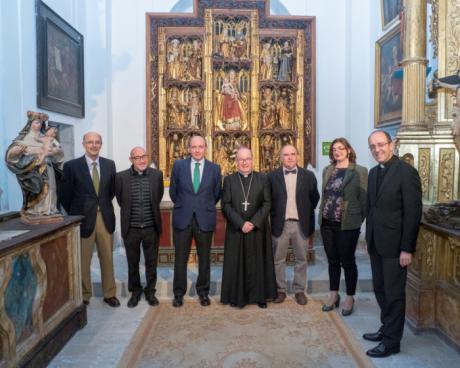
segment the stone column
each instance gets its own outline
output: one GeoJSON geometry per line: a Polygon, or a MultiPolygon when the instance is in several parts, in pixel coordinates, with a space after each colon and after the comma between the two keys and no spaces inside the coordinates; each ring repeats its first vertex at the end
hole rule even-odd
{"type": "Polygon", "coordinates": [[[426,56],[426,0],[406,0],[405,3],[403,25],[403,52],[404,58],[402,62],[403,68],[403,96],[402,121],[400,131],[415,130],[422,130],[426,129],[425,114],[425,97],[426,75],[426,65],[427,61],[426,56]]]}

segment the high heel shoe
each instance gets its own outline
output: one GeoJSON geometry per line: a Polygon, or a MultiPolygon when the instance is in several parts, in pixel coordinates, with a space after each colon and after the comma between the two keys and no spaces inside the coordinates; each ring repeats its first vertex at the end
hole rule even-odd
{"type": "Polygon", "coordinates": [[[331,311],[335,308],[338,308],[340,304],[340,294],[337,294],[336,302],[330,305],[325,304],[322,306],[322,310],[323,312],[327,312],[331,311]]]}
{"type": "Polygon", "coordinates": [[[352,314],[353,313],[354,305],[355,302],[353,298],[353,302],[352,305],[350,309],[342,309],[342,315],[344,316],[348,316],[352,314]]]}

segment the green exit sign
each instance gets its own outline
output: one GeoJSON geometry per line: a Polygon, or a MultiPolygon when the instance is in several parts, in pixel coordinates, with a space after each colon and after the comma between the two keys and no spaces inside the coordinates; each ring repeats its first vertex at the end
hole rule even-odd
{"type": "Polygon", "coordinates": [[[330,146],[332,142],[322,142],[322,155],[325,156],[329,156],[329,154],[330,146]]]}

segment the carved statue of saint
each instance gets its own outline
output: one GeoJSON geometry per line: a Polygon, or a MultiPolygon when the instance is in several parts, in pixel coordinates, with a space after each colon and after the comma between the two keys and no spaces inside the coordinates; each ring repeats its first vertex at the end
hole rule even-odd
{"type": "Polygon", "coordinates": [[[290,129],[291,127],[291,113],[288,93],[286,89],[282,89],[282,90],[278,98],[276,106],[278,121],[278,125],[283,129],[290,129]]]}
{"type": "Polygon", "coordinates": [[[455,92],[455,102],[453,108],[453,118],[452,131],[456,147],[460,152],[460,68],[455,75],[448,76],[443,78],[434,78],[433,83],[434,88],[445,88],[451,90],[455,92]]]}
{"type": "Polygon", "coordinates": [[[277,79],[279,81],[291,81],[292,65],[292,61],[293,55],[291,46],[289,41],[285,41],[280,53],[279,60],[279,67],[277,79]]]}
{"type": "Polygon", "coordinates": [[[173,89],[170,96],[170,99],[167,104],[168,108],[168,126],[171,128],[184,128],[184,108],[183,104],[179,100],[177,90],[173,89]]]}
{"type": "Polygon", "coordinates": [[[237,59],[247,58],[247,45],[246,36],[244,33],[244,25],[238,25],[237,28],[236,32],[235,37],[232,43],[232,47],[233,57],[237,59]]]}
{"type": "Polygon", "coordinates": [[[219,36],[218,40],[219,44],[219,53],[222,57],[226,58],[230,57],[230,51],[231,47],[230,40],[229,31],[229,27],[227,23],[224,23],[222,31],[219,36]]]}
{"type": "Polygon", "coordinates": [[[268,80],[272,79],[273,75],[273,59],[272,55],[271,44],[267,42],[263,44],[261,54],[260,56],[261,62],[260,70],[261,80],[268,80]]]}
{"type": "Polygon", "coordinates": [[[169,147],[169,170],[171,170],[173,166],[174,161],[178,159],[182,159],[185,158],[186,152],[186,150],[184,146],[183,141],[180,136],[176,133],[174,133],[171,140],[169,147]]]}
{"type": "Polygon", "coordinates": [[[242,105],[240,93],[238,89],[236,73],[235,70],[230,70],[227,76],[225,76],[223,82],[220,93],[218,97],[218,120],[217,125],[222,130],[236,130],[244,128],[245,125],[244,110],[242,105]]]}
{"type": "Polygon", "coordinates": [[[170,79],[181,80],[183,72],[183,67],[181,57],[181,51],[180,42],[177,38],[170,41],[168,48],[168,58],[167,56],[168,63],[168,75],[170,79]]]}
{"type": "Polygon", "coordinates": [[[188,104],[188,127],[192,129],[199,129],[199,125],[201,118],[201,104],[200,100],[196,91],[194,91],[188,104]]]}
{"type": "Polygon", "coordinates": [[[45,122],[49,119],[46,114],[28,111],[28,121],[24,127],[6,150],[5,160],[8,167],[16,175],[23,194],[23,204],[21,212],[21,220],[26,223],[31,224],[45,223],[62,221],[62,216],[57,208],[57,190],[56,177],[60,178],[62,173],[61,168],[64,157],[63,151],[56,137],[57,130],[53,127],[46,127],[45,122]]]}
{"type": "Polygon", "coordinates": [[[192,43],[192,46],[188,53],[187,59],[186,72],[186,78],[190,80],[197,80],[201,79],[202,55],[202,50],[200,40],[194,39],[192,43]]]}
{"type": "Polygon", "coordinates": [[[261,103],[260,109],[262,113],[262,129],[272,129],[275,127],[276,117],[276,106],[273,100],[273,93],[271,88],[264,88],[264,95],[263,99],[261,103]]]}
{"type": "Polygon", "coordinates": [[[274,141],[272,136],[268,134],[262,138],[261,148],[262,152],[262,170],[266,172],[272,171],[275,167],[274,162],[276,159],[274,155],[274,141]]]}

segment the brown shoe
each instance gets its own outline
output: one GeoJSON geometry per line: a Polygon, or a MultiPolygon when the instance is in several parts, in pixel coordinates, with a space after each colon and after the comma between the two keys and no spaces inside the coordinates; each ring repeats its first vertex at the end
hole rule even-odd
{"type": "Polygon", "coordinates": [[[277,295],[276,299],[273,300],[273,303],[280,303],[284,302],[284,301],[286,298],[286,293],[282,292],[279,292],[277,295]]]}
{"type": "Polygon", "coordinates": [[[296,302],[300,305],[306,305],[307,303],[307,298],[305,294],[302,292],[300,292],[295,294],[295,298],[296,302]]]}

